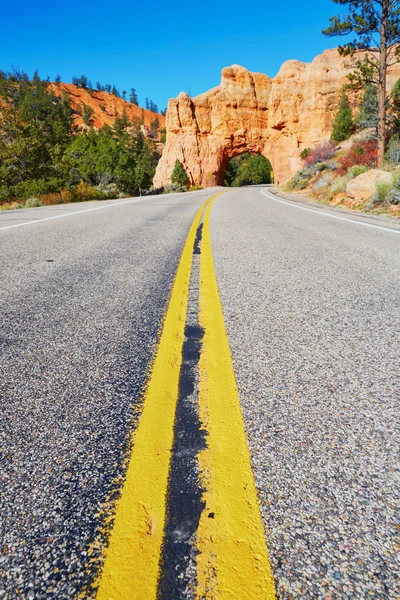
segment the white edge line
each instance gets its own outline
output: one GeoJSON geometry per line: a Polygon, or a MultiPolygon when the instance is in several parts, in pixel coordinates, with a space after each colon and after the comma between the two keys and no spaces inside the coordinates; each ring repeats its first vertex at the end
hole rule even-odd
{"type": "Polygon", "coordinates": [[[356,220],[350,219],[336,215],[329,214],[321,210],[315,210],[286,201],[275,196],[263,189],[261,192],[264,196],[274,200],[277,202],[299,209],[314,213],[326,217],[348,222],[349,223],[391,232],[391,233],[400,234],[400,230],[393,229],[372,224],[361,222],[356,220]]]}
{"type": "MultiPolygon", "coordinates": [[[[148,200],[152,198],[157,198],[158,196],[151,195],[153,196],[141,197],[135,198],[121,202],[114,203],[83,210],[77,211],[72,212],[61,215],[56,215],[51,217],[47,217],[33,221],[28,221],[24,223],[15,224],[3,227],[0,227],[0,231],[9,229],[19,227],[40,223],[47,221],[76,215],[108,208],[126,204],[134,203],[148,200]]],[[[206,190],[199,190],[196,192],[187,192],[191,194],[190,195],[198,193],[208,191],[206,190]]],[[[168,194],[169,197],[179,195],[177,194],[168,194]]]]}

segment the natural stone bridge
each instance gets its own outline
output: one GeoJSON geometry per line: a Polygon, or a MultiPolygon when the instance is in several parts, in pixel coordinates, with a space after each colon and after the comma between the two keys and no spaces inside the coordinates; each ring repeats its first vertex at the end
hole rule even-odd
{"type": "MultiPolygon", "coordinates": [[[[252,73],[237,65],[223,69],[221,85],[192,99],[183,91],[177,98],[169,101],[167,116],[167,141],[154,178],[154,186],[159,187],[168,184],[176,159],[180,160],[185,168],[191,185],[197,184],[206,187],[223,184],[226,163],[233,157],[244,152],[252,152],[262,154],[272,162],[276,182],[281,183],[293,175],[301,166],[300,151],[330,138],[333,119],[338,106],[341,86],[347,82],[347,75],[351,70],[346,59],[341,58],[336,50],[327,50],[308,64],[293,60],[284,63],[276,77],[272,78],[260,73],[252,73]]],[[[389,90],[400,76],[400,68],[398,64],[389,72],[389,90]]],[[[350,100],[354,105],[356,101],[354,94],[350,100]]]]}

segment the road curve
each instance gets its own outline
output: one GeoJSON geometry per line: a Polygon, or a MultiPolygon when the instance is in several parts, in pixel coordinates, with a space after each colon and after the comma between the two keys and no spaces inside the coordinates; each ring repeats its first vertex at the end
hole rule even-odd
{"type": "MultiPolygon", "coordinates": [[[[212,459],[221,465],[220,476],[207,456],[204,377],[222,349],[209,336],[220,298],[224,317],[277,598],[399,598],[398,510],[399,504],[399,331],[400,227],[393,220],[357,215],[275,197],[270,188],[253,187],[227,191],[214,200],[203,227],[208,228],[217,284],[212,312],[202,291],[212,273],[212,259],[202,268],[204,246],[200,229],[195,241],[185,335],[194,334],[186,364],[184,347],[173,444],[196,425],[200,466],[210,465],[216,491],[226,472],[241,476],[234,458],[212,459]],[[198,417],[184,410],[182,372],[193,366],[193,353],[200,356],[200,374],[194,375],[189,401],[198,390],[200,406],[198,417]]],[[[187,236],[198,209],[216,190],[186,194],[12,211],[0,214],[2,328],[0,334],[1,371],[0,376],[1,519],[0,598],[51,598],[96,597],[92,582],[101,575],[103,547],[107,546],[110,532],[106,524],[114,514],[115,499],[123,492],[133,433],[139,431],[147,381],[157,351],[174,280],[187,236]]],[[[180,502],[171,501],[161,564],[163,574],[158,590],[160,599],[197,598],[193,581],[199,580],[210,527],[221,527],[203,476],[201,487],[187,498],[206,519],[197,516],[199,547],[188,560],[177,552],[173,563],[165,552],[176,545],[171,517],[180,502]],[[175,565],[185,565],[179,578],[186,584],[175,587],[175,565]]],[[[244,598],[217,577],[208,578],[200,598],[244,598]]],[[[192,472],[178,462],[189,450],[173,446],[170,470],[179,474],[181,487],[192,472]]],[[[210,452],[219,445],[215,418],[207,432],[210,452]]],[[[258,598],[273,598],[274,591],[263,586],[258,598]]],[[[227,417],[236,408],[222,405],[227,417]]],[[[170,474],[168,495],[175,494],[170,474]]]]}

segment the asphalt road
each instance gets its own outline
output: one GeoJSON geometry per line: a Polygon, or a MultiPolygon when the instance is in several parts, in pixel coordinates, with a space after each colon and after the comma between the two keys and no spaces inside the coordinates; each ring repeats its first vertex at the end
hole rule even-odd
{"type": "MultiPolygon", "coordinates": [[[[271,564],[278,598],[400,598],[399,521],[400,226],[391,220],[278,200],[257,186],[230,191],[216,199],[211,212],[211,242],[220,296],[228,335],[271,564]]],[[[106,534],[107,504],[122,487],[131,432],[137,427],[145,385],[177,266],[191,224],[199,207],[215,190],[187,194],[21,210],[0,213],[2,327],[0,333],[1,530],[0,598],[72,598],[81,593],[95,576],[106,534]]]]}
{"type": "Polygon", "coordinates": [[[123,460],[137,411],[140,407],[141,395],[173,279],[188,230],[200,204],[212,191],[149,198],[142,201],[85,203],[0,213],[1,276],[0,293],[2,310],[0,391],[1,481],[1,598],[73,598],[93,575],[87,552],[94,539],[102,539],[101,525],[108,514],[98,517],[98,512],[124,471],[123,460]],[[71,216],[43,221],[38,220],[61,215],[71,216]]]}

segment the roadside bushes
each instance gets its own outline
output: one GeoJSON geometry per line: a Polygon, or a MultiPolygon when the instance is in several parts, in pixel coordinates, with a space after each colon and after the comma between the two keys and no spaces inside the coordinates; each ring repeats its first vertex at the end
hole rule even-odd
{"type": "Polygon", "coordinates": [[[391,181],[382,181],[377,184],[375,193],[371,199],[369,208],[379,204],[386,208],[391,204],[400,205],[400,166],[394,172],[393,170],[391,181]]]}
{"type": "Polygon", "coordinates": [[[328,141],[329,142],[323,142],[310,149],[306,149],[307,152],[303,151],[301,156],[305,156],[304,158],[304,162],[306,166],[310,167],[319,163],[324,163],[328,160],[334,155],[335,151],[335,147],[332,142],[328,141]]]}
{"type": "Polygon", "coordinates": [[[35,197],[31,197],[26,200],[25,205],[26,208],[31,208],[38,207],[42,205],[42,203],[40,199],[35,197]]]}
{"type": "Polygon", "coordinates": [[[376,166],[377,160],[377,141],[374,139],[367,139],[369,140],[358,141],[354,142],[348,152],[343,157],[339,159],[339,167],[337,171],[339,175],[343,175],[347,173],[350,168],[356,166],[363,166],[370,168],[376,166]]]}
{"type": "Polygon", "coordinates": [[[313,171],[309,168],[303,168],[297,172],[287,185],[287,189],[302,189],[306,188],[309,182],[313,175],[313,171]]]}

